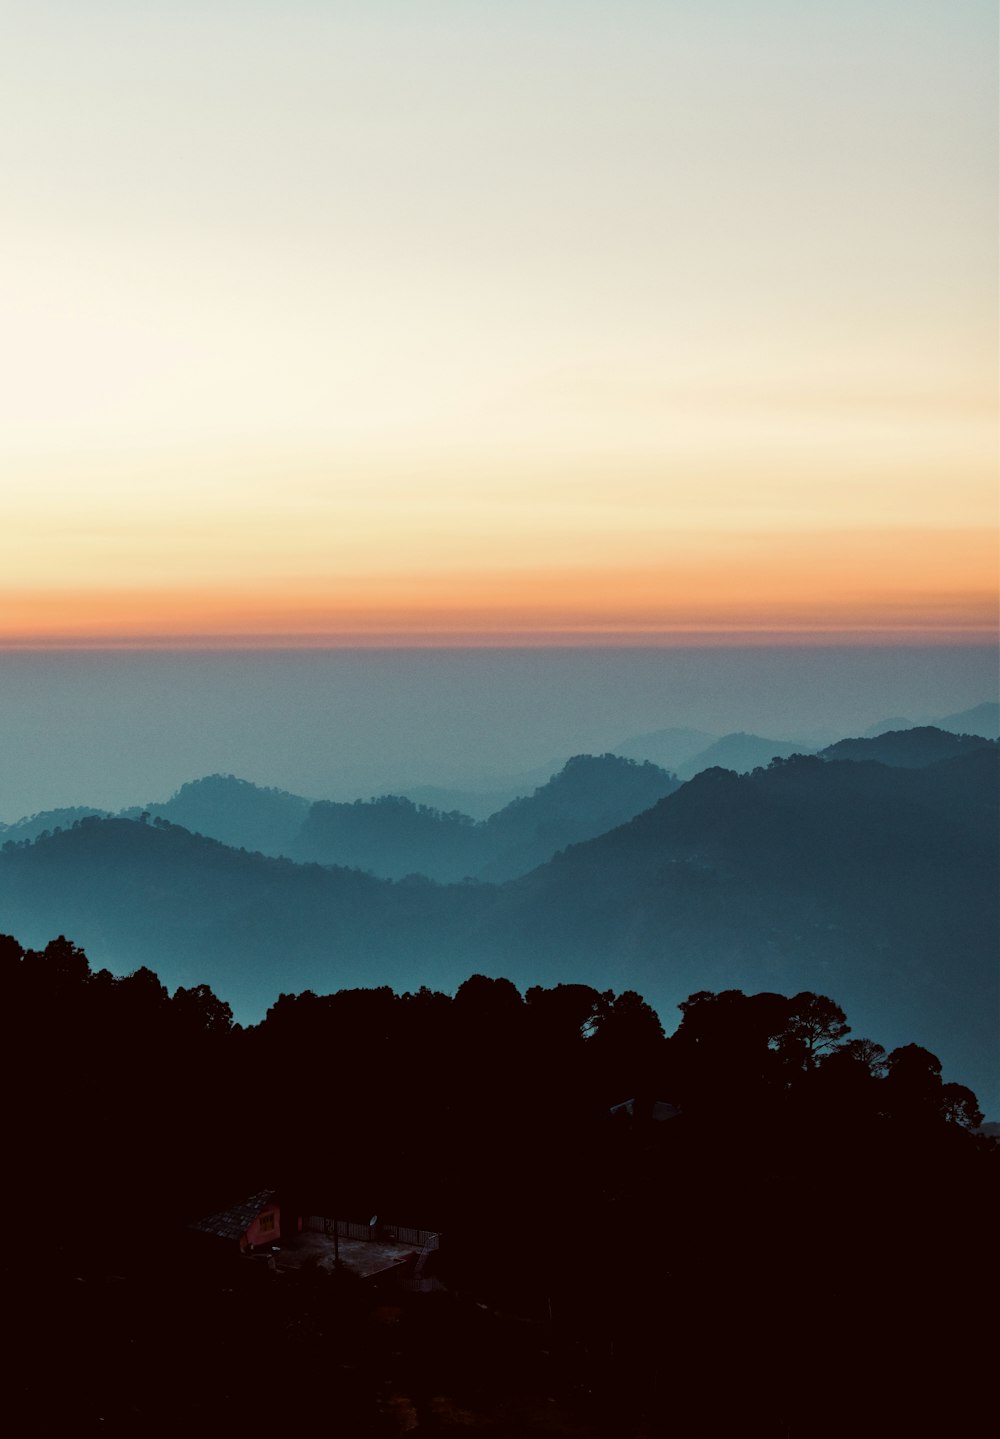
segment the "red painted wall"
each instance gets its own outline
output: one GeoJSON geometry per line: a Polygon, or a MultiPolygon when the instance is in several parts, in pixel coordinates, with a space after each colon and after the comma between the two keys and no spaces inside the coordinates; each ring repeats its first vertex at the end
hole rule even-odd
{"type": "MultiPolygon", "coordinates": [[[[272,1203],[265,1207],[255,1219],[240,1240],[240,1246],[243,1251],[251,1246],[268,1246],[279,1241],[282,1232],[280,1211],[277,1203],[272,1203]],[[269,1218],[272,1222],[268,1228],[267,1223],[269,1218]]],[[[295,1232],[302,1232],[302,1217],[297,1215],[293,1221],[287,1216],[285,1223],[294,1222],[295,1232]]]]}
{"type": "Polygon", "coordinates": [[[242,1249],[253,1246],[269,1245],[278,1241],[280,1233],[280,1212],[277,1204],[270,1204],[261,1211],[249,1227],[240,1242],[242,1249]],[[266,1227],[269,1219],[271,1227],[266,1227]]]}

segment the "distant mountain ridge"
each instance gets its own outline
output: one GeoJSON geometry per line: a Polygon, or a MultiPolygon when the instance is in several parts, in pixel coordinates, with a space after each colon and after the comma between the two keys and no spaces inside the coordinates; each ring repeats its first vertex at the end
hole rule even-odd
{"type": "Polygon", "coordinates": [[[746,773],[770,763],[773,759],[811,752],[808,747],[799,742],[774,740],[739,731],[722,737],[678,768],[678,778],[691,779],[708,769],[723,768],[739,773],[746,773]]]}
{"type": "Polygon", "coordinates": [[[987,738],[1000,738],[1000,702],[993,701],[980,704],[969,709],[941,717],[935,721],[937,727],[954,733],[977,735],[987,738]]]}
{"type": "MultiPolygon", "coordinates": [[[[275,788],[265,788],[234,776],[217,774],[186,783],[166,802],[149,804],[143,808],[151,817],[159,817],[197,833],[203,833],[228,845],[274,855],[285,854],[301,828],[310,808],[310,800],[275,788]]],[[[122,818],[138,818],[143,811],[136,807],[123,812],[122,818]]]]}
{"type": "Polygon", "coordinates": [[[914,720],[899,716],[884,719],[868,728],[864,733],[864,738],[877,737],[890,731],[899,731],[930,726],[954,734],[976,736],[991,739],[1000,738],[1000,702],[988,701],[962,711],[931,719],[914,720]]]}
{"type": "Polygon", "coordinates": [[[458,812],[443,813],[394,795],[348,804],[320,801],[313,805],[290,852],[292,858],[329,864],[354,864],[391,879],[417,872],[444,882],[470,877],[500,881],[527,872],[567,845],[591,838],[631,818],[677,788],[678,780],[652,764],[610,755],[573,757],[530,796],[520,797],[479,823],[458,812]]]}
{"type": "MultiPolygon", "coordinates": [[[[752,733],[736,732],[721,736],[694,729],[667,728],[631,737],[614,746],[614,752],[629,757],[647,759],[677,773],[679,778],[689,779],[706,769],[719,766],[745,774],[776,757],[787,757],[794,753],[813,753],[828,750],[842,739],[852,738],[829,730],[783,739],[767,739],[752,733]]],[[[900,716],[880,720],[866,729],[861,737],[868,739],[892,732],[931,727],[954,734],[993,738],[1000,736],[1000,704],[990,701],[940,718],[917,721],[900,716]]]]}
{"type": "MultiPolygon", "coordinates": [[[[575,755],[531,794],[518,797],[480,822],[457,811],[443,812],[394,794],[352,802],[314,801],[274,788],[264,788],[232,775],[212,775],[184,784],[168,801],[125,809],[118,817],[160,819],[229,845],[270,856],[364,869],[388,879],[419,873],[443,882],[475,877],[502,880],[530,870],[567,845],[588,839],[633,817],[676,788],[679,781],[654,765],[607,754],[600,756],[575,755]]],[[[109,812],[79,808],[40,813],[0,830],[0,839],[21,842],[59,828],[67,828],[88,814],[109,818],[109,812]]]]}
{"type": "Polygon", "coordinates": [[[579,982],[637,988],[669,1019],[673,1006],[697,988],[836,991],[850,1005],[857,1030],[918,1039],[993,1105],[997,1105],[997,745],[986,745],[919,769],[809,757],[788,758],[744,777],[716,768],[679,787],[634,818],[502,885],[379,879],[361,872],[241,853],[162,820],[83,819],[71,829],[31,843],[6,845],[0,855],[1,926],[35,946],[62,931],[84,945],[94,962],[125,970],[148,963],[172,983],[209,983],[242,1013],[259,1013],[283,990],[373,984],[451,986],[476,968],[526,983],[579,982]]]}
{"type": "Polygon", "coordinates": [[[43,834],[71,827],[80,820],[87,817],[111,818],[110,811],[82,806],[75,806],[40,812],[24,817],[12,823],[0,822],[0,843],[32,841],[43,834]]]}
{"type": "Polygon", "coordinates": [[[820,756],[828,760],[874,761],[885,765],[919,768],[980,749],[997,742],[968,734],[957,734],[938,727],[926,726],[915,726],[899,731],[888,731],[874,737],[841,740],[819,752],[820,756]]]}
{"type": "Polygon", "coordinates": [[[653,762],[670,771],[677,772],[679,767],[703,751],[716,741],[718,737],[703,730],[679,727],[671,727],[631,737],[615,745],[612,752],[628,758],[653,762]]]}

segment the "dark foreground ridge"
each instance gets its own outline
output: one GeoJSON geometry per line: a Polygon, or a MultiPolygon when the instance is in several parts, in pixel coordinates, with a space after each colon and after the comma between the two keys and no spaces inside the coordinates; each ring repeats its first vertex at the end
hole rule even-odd
{"type": "Polygon", "coordinates": [[[168,991],[148,968],[116,980],[62,937],[36,952],[0,938],[10,1043],[5,1048],[9,1143],[18,1207],[32,1233],[4,1249],[5,1291],[12,1324],[5,1397],[21,1433],[287,1433],[402,1434],[574,1435],[615,1439],[748,1433],[803,1439],[840,1435],[971,1433],[989,1371],[983,1319],[995,1302],[1000,1145],[976,1132],[982,1118],[971,1090],[943,1080],[934,1054],[908,1043],[887,1054],[875,1040],[853,1034],[839,1005],[819,993],[693,993],[671,1038],[640,995],[573,984],[528,988],[474,974],[449,995],[378,988],[281,996],[258,1026],[234,1027],[228,1006],[202,984],[168,991]],[[233,1236],[272,1219],[279,1195],[282,1214],[398,1220],[393,1237],[441,1236],[420,1282],[404,1264],[366,1281],[347,1268],[277,1267],[241,1255],[233,1236]]]}

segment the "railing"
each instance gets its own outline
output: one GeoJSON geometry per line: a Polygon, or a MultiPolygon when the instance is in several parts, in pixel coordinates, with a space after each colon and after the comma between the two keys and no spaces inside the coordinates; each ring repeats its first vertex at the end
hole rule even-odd
{"type": "Polygon", "coordinates": [[[366,1240],[379,1240],[397,1243],[428,1252],[436,1250],[440,1243],[440,1235],[434,1231],[427,1231],[412,1227],[381,1223],[375,1225],[342,1219],[336,1219],[320,1216],[310,1216],[304,1222],[304,1228],[312,1232],[333,1235],[335,1221],[338,1236],[345,1239],[366,1240]]]}
{"type": "Polygon", "coordinates": [[[434,1250],[438,1248],[440,1243],[440,1236],[436,1232],[402,1226],[389,1225],[377,1225],[379,1237],[421,1249],[434,1250]]]}

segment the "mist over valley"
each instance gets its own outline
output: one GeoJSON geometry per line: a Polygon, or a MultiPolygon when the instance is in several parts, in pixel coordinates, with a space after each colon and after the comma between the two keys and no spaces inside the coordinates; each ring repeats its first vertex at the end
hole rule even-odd
{"type": "MultiPolygon", "coordinates": [[[[118,974],[148,964],[171,986],[210,983],[245,1023],[258,1020],[281,992],[378,985],[455,987],[473,971],[504,976],[519,984],[574,982],[639,990],[671,1028],[677,1005],[696,988],[830,992],[848,1004],[862,1028],[928,1045],[954,1073],[998,1105],[996,921],[996,707],[982,703],[932,724],[837,739],[822,746],[674,725],[619,738],[614,752],[582,753],[507,775],[484,739],[465,774],[507,787],[468,790],[479,815],[444,806],[461,791],[417,785],[349,799],[308,796],[226,773],[187,778],[172,795],[122,809],[67,806],[9,820],[0,831],[0,901],[7,931],[36,947],[63,933],[118,974]],[[947,730],[945,722],[978,723],[981,735],[947,730]]],[[[658,675],[675,657],[642,657],[638,672],[658,675]]],[[[772,677],[780,657],[765,656],[763,669],[772,677]]]]}

